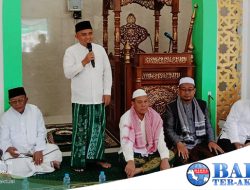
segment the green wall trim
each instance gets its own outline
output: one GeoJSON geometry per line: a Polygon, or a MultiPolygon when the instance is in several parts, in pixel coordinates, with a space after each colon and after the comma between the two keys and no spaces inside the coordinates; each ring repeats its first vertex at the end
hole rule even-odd
{"type": "Polygon", "coordinates": [[[193,33],[194,55],[194,60],[196,65],[195,78],[197,86],[197,92],[196,96],[208,102],[209,109],[211,112],[211,122],[213,127],[216,128],[216,79],[217,57],[217,0],[192,0],[193,4],[197,3],[198,5],[197,13],[194,26],[193,33]],[[214,100],[210,99],[209,103],[208,94],[210,92],[214,100]]]}
{"type": "Polygon", "coordinates": [[[3,0],[3,6],[2,10],[3,10],[2,14],[3,20],[3,60],[4,70],[3,68],[4,76],[4,104],[5,111],[9,107],[8,100],[8,89],[19,86],[22,86],[22,59],[21,36],[21,0],[3,0]]]}

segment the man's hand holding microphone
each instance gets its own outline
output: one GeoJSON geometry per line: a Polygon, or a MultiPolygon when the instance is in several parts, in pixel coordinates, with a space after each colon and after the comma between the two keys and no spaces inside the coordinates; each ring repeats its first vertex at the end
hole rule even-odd
{"type": "Polygon", "coordinates": [[[94,54],[92,50],[92,44],[90,43],[87,44],[87,50],[88,48],[89,52],[86,56],[82,61],[83,66],[84,66],[90,62],[91,62],[92,67],[94,68],[95,67],[94,54]]]}

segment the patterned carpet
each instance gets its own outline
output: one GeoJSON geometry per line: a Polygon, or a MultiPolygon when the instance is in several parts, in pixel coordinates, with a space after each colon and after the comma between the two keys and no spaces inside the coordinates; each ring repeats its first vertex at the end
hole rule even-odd
{"type": "Polygon", "coordinates": [[[29,189],[23,187],[23,179],[14,179],[6,175],[4,176],[0,174],[0,190],[54,190],[58,190],[63,189],[62,182],[64,173],[69,173],[71,180],[71,188],[83,187],[91,185],[98,184],[98,177],[101,170],[105,172],[107,182],[109,182],[126,178],[125,174],[118,161],[118,153],[117,152],[111,153],[106,154],[106,158],[113,166],[109,169],[103,169],[95,164],[88,164],[86,169],[84,172],[80,173],[73,171],[70,167],[70,157],[63,157],[63,161],[60,169],[48,174],[44,174],[38,175],[28,178],[29,184],[29,189]]]}
{"type": "MultiPolygon", "coordinates": [[[[88,164],[84,172],[80,173],[73,171],[70,167],[70,157],[68,156],[64,157],[62,162],[61,169],[48,174],[44,174],[33,176],[28,178],[29,184],[29,189],[23,187],[23,179],[14,179],[9,176],[0,174],[0,190],[63,190],[62,181],[65,173],[69,173],[71,180],[71,188],[83,187],[91,185],[98,184],[98,177],[101,170],[105,172],[107,182],[110,182],[123,179],[126,179],[126,175],[123,169],[118,161],[119,157],[117,152],[113,153],[106,153],[106,160],[112,164],[112,167],[108,169],[103,169],[95,164],[88,164]]],[[[159,168],[155,170],[156,172],[159,168]]]]}
{"type": "MultiPolygon", "coordinates": [[[[72,124],[54,124],[52,125],[46,125],[47,131],[48,131],[47,136],[49,143],[57,144],[59,147],[61,151],[66,152],[71,151],[72,139],[72,124]]],[[[105,148],[115,148],[120,146],[119,140],[115,137],[106,129],[105,134],[105,148]]]]}
{"type": "MultiPolygon", "coordinates": [[[[74,171],[70,168],[70,156],[64,156],[62,162],[61,169],[48,174],[37,175],[32,177],[28,178],[28,188],[23,185],[24,179],[16,179],[12,178],[7,174],[0,174],[0,190],[59,190],[63,190],[62,181],[63,177],[65,173],[69,173],[71,180],[71,188],[83,187],[91,185],[98,184],[98,177],[101,170],[105,172],[106,176],[107,182],[126,178],[125,174],[118,162],[118,152],[104,154],[106,155],[106,160],[112,164],[112,167],[109,169],[103,169],[95,164],[88,164],[86,169],[83,173],[79,173],[74,171]]],[[[62,152],[67,152],[71,151],[72,128],[71,124],[58,124],[56,125],[47,125],[47,138],[50,143],[54,143],[58,145],[62,152]]],[[[105,140],[105,144],[106,148],[115,148],[120,146],[119,141],[106,129],[105,140]]]]}
{"type": "MultiPolygon", "coordinates": [[[[108,169],[104,169],[97,165],[93,163],[89,163],[83,173],[79,173],[72,170],[70,166],[70,156],[64,156],[61,166],[61,169],[48,174],[44,174],[33,176],[28,179],[28,189],[23,184],[24,180],[20,179],[14,179],[9,176],[4,174],[0,174],[0,190],[63,190],[62,181],[63,177],[65,173],[69,173],[71,180],[71,188],[83,187],[91,185],[98,184],[98,178],[100,171],[104,171],[106,175],[107,182],[118,180],[125,179],[126,177],[124,170],[118,161],[119,157],[117,152],[112,153],[106,153],[105,156],[107,161],[112,164],[112,167],[108,169]]],[[[62,125],[51,125],[47,126],[48,134],[48,138],[49,142],[58,144],[60,148],[66,151],[71,150],[71,141],[72,129],[71,124],[64,124],[62,125]]],[[[119,141],[106,129],[106,136],[105,143],[107,148],[119,147],[119,141]]],[[[159,167],[155,170],[158,171],[159,167]]]]}

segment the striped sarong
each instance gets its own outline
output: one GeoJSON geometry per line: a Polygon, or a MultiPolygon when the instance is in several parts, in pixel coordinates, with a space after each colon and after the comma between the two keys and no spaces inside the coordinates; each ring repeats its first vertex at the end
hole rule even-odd
{"type": "Polygon", "coordinates": [[[99,161],[104,159],[104,148],[105,150],[104,144],[105,130],[106,124],[105,109],[104,104],[100,104],[86,105],[74,103],[72,104],[73,120],[73,127],[72,142],[71,163],[71,167],[77,169],[81,169],[86,167],[86,161],[99,161]]]}

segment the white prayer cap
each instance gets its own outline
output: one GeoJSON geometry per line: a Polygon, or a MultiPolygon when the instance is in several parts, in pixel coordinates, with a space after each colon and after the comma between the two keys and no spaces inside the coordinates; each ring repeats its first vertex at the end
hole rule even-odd
{"type": "Polygon", "coordinates": [[[193,78],[189,77],[185,77],[181,78],[179,82],[179,86],[184,83],[193,84],[195,87],[195,84],[193,78]]]}
{"type": "Polygon", "coordinates": [[[138,89],[134,91],[132,97],[132,99],[134,99],[141,96],[147,96],[147,93],[142,89],[138,89]]]}

